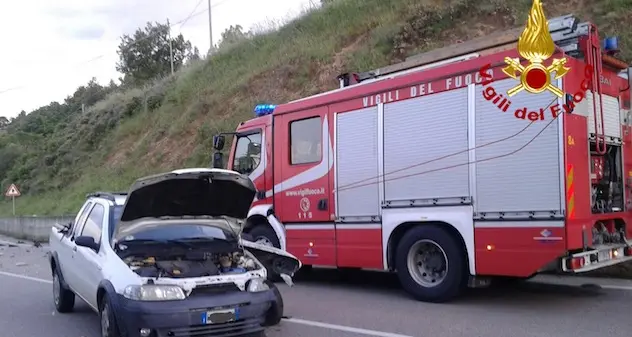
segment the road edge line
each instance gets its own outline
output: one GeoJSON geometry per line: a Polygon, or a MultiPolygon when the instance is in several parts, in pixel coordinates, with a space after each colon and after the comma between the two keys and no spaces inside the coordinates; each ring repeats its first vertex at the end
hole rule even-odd
{"type": "Polygon", "coordinates": [[[40,278],[33,277],[21,274],[12,273],[8,272],[0,271],[0,275],[8,276],[18,278],[29,280],[42,283],[51,284],[53,283],[51,282],[53,281],[40,278]]]}
{"type": "Polygon", "coordinates": [[[298,324],[317,327],[330,329],[335,330],[367,335],[371,336],[384,337],[412,337],[412,336],[386,332],[357,328],[346,326],[333,324],[307,320],[296,318],[286,318],[282,321],[298,324]]]}
{"type": "MultiPolygon", "coordinates": [[[[412,337],[412,336],[366,329],[357,328],[346,326],[333,324],[294,318],[284,318],[283,321],[298,324],[317,327],[360,334],[379,337],[412,337]]],[[[44,279],[10,272],[0,271],[0,275],[18,278],[47,284],[52,284],[52,281],[44,279]]]]}
{"type": "Polygon", "coordinates": [[[610,285],[604,285],[596,284],[600,287],[604,289],[621,290],[632,291],[632,286],[628,286],[610,285]]]}
{"type": "MultiPolygon", "coordinates": [[[[352,327],[315,321],[306,320],[298,318],[284,318],[283,321],[298,324],[335,330],[380,337],[412,337],[412,336],[394,333],[352,327]]],[[[52,284],[53,281],[10,272],[0,271],[0,275],[12,277],[48,284],[52,284]]],[[[625,290],[632,291],[632,287],[612,285],[598,285],[604,289],[625,290]]]]}

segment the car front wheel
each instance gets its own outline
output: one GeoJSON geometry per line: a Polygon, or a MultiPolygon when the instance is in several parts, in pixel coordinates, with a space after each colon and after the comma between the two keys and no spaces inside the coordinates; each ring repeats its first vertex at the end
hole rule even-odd
{"type": "Polygon", "coordinates": [[[101,326],[101,337],[119,337],[121,336],[118,330],[112,309],[106,296],[104,296],[99,310],[101,326]]]}
{"type": "Polygon", "coordinates": [[[56,268],[53,272],[53,298],[56,310],[61,313],[65,313],[73,311],[75,300],[75,296],[73,292],[68,289],[65,289],[59,276],[59,272],[56,268]]]}
{"type": "Polygon", "coordinates": [[[279,324],[283,317],[284,313],[284,304],[282,296],[275,284],[270,281],[266,281],[266,283],[270,288],[273,292],[276,299],[272,304],[266,315],[265,319],[264,326],[268,327],[269,326],[273,326],[279,324]]]}

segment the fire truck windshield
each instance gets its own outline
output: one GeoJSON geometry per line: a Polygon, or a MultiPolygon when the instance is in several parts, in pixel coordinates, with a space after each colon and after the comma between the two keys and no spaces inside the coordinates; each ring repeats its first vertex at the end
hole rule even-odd
{"type": "Polygon", "coordinates": [[[238,135],[236,139],[235,153],[233,158],[232,169],[242,174],[248,175],[256,169],[260,163],[261,159],[261,132],[244,135],[238,135]]]}

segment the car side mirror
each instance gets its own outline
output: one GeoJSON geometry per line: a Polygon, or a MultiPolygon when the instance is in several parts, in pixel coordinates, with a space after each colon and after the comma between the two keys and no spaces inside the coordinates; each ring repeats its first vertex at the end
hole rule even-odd
{"type": "Polygon", "coordinates": [[[225,144],[225,136],[223,135],[216,135],[214,136],[213,137],[213,148],[218,151],[220,151],[224,148],[225,144]]]}
{"type": "Polygon", "coordinates": [[[213,168],[222,168],[224,167],[223,158],[223,153],[219,152],[215,152],[213,155],[213,168]]]}
{"type": "Polygon", "coordinates": [[[63,226],[60,230],[59,228],[59,233],[62,233],[60,234],[65,235],[69,233],[72,226],[72,222],[70,222],[68,223],[63,225],[63,226]]]}
{"type": "Polygon", "coordinates": [[[87,236],[79,236],[75,238],[75,243],[77,246],[86,247],[91,249],[95,251],[99,251],[99,246],[95,241],[93,237],[87,236]]]}

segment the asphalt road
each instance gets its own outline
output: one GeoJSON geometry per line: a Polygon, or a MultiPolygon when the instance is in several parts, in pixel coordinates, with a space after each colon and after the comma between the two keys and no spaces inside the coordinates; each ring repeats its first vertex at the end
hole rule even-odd
{"type": "MultiPolygon", "coordinates": [[[[605,288],[579,287],[581,283],[594,281],[574,278],[546,278],[512,287],[470,290],[461,301],[448,304],[431,304],[414,301],[401,291],[394,276],[382,273],[360,272],[352,274],[344,274],[331,270],[315,270],[311,274],[298,277],[294,288],[280,286],[285,300],[287,318],[279,326],[266,330],[267,337],[426,337],[455,337],[459,336],[476,337],[627,337],[632,335],[630,316],[632,296],[632,281],[598,280],[605,288]]],[[[45,249],[26,246],[10,247],[0,245],[0,329],[2,337],[25,337],[36,336],[59,337],[93,337],[99,335],[99,319],[83,302],[78,299],[75,312],[70,314],[57,314],[52,303],[52,289],[50,273],[45,256],[45,249]]]]}

